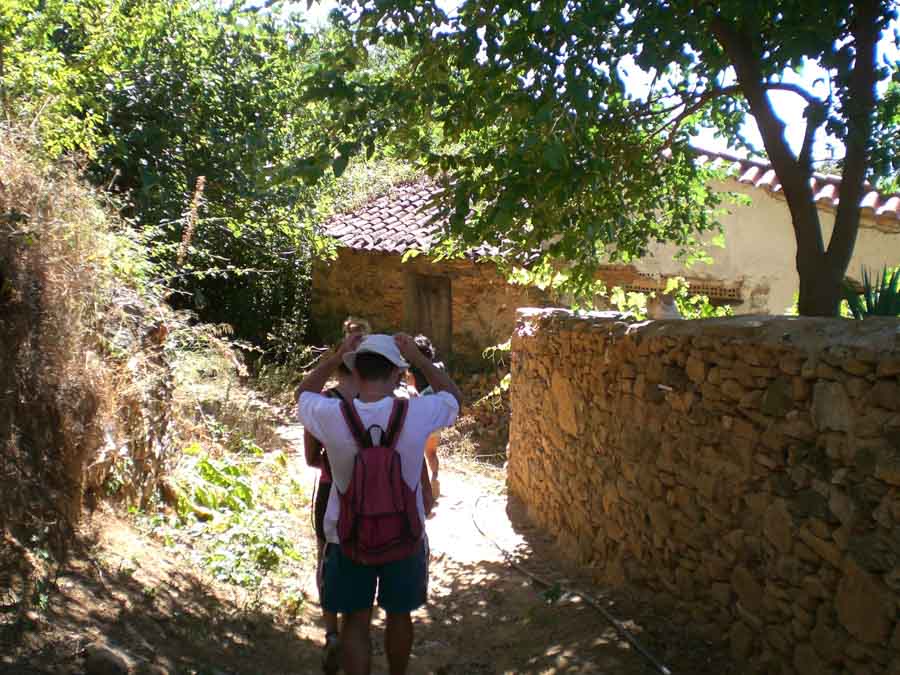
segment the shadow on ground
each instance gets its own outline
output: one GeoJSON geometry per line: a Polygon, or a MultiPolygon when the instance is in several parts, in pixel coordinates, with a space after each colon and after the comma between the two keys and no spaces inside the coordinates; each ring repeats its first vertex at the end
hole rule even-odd
{"type": "MultiPolygon", "coordinates": [[[[676,621],[656,602],[628,589],[607,590],[592,584],[590,570],[567,563],[554,540],[530,524],[519,504],[508,502],[501,483],[452,473],[442,480],[448,490],[428,528],[432,548],[430,604],[416,613],[416,633],[410,675],[446,675],[614,673],[618,675],[646,675],[657,672],[591,605],[565,591],[570,588],[585,590],[626,626],[629,631],[676,674],[707,675],[736,672],[719,646],[709,644],[692,635],[689,621],[676,621]],[[543,584],[510,567],[495,544],[514,554],[520,566],[548,582],[543,584]]],[[[71,675],[84,673],[84,646],[101,638],[145,663],[156,663],[171,673],[224,675],[306,674],[319,672],[321,634],[318,609],[311,600],[289,615],[275,597],[264,598],[209,580],[163,544],[138,533],[127,521],[109,514],[93,523],[95,539],[82,542],[85,555],[75,555],[50,584],[31,589],[35,608],[28,612],[5,611],[0,601],[0,673],[49,673],[71,675]]],[[[373,632],[374,674],[387,672],[383,649],[383,618],[378,615],[373,632]]],[[[311,558],[307,592],[313,598],[311,558]]],[[[0,556],[0,582],[5,579],[2,561],[0,556]]]]}
{"type": "MultiPolygon", "coordinates": [[[[252,596],[236,592],[233,598],[207,583],[182,560],[167,559],[165,549],[150,541],[143,541],[145,557],[129,557],[117,566],[85,555],[73,557],[50,581],[39,585],[33,609],[22,613],[10,612],[0,618],[0,673],[37,673],[72,674],[85,672],[84,647],[98,638],[123,652],[137,664],[156,664],[171,673],[315,673],[319,668],[318,631],[311,606],[294,618],[256,604],[252,596]]],[[[85,541],[79,548],[101,554],[94,541],[85,541]]]]}

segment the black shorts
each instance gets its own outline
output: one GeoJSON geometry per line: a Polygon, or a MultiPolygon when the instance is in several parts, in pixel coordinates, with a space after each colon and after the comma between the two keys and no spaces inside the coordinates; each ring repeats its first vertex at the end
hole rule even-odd
{"type": "Polygon", "coordinates": [[[332,484],[331,482],[323,482],[319,481],[314,504],[314,527],[317,539],[323,542],[326,540],[324,529],[324,520],[332,484]]]}

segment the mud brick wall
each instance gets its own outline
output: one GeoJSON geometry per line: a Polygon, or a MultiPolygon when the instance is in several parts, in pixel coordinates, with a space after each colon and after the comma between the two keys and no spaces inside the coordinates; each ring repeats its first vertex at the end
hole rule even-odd
{"type": "Polygon", "coordinates": [[[728,641],[741,673],[900,673],[900,322],[891,319],[849,320],[775,317],[740,317],[699,321],[663,321],[629,325],[613,314],[574,315],[564,310],[519,310],[513,341],[508,483],[537,523],[558,535],[564,551],[593,568],[597,582],[638,586],[685,613],[714,639],[728,641]]]}
{"type": "Polygon", "coordinates": [[[517,308],[524,305],[549,304],[545,294],[533,288],[508,284],[494,264],[463,259],[435,262],[423,255],[403,262],[401,254],[363,251],[341,248],[335,261],[315,263],[313,274],[313,296],[311,312],[315,337],[324,340],[335,339],[339,333],[341,322],[350,314],[369,319],[375,331],[411,330],[408,302],[410,276],[417,274],[450,279],[451,300],[452,350],[459,361],[479,364],[484,348],[508,340],[515,323],[517,308]]]}

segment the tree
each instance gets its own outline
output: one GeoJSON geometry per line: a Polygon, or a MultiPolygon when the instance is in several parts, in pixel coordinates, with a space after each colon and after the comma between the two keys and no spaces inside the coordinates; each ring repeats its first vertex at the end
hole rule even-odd
{"type": "Polygon", "coordinates": [[[705,187],[709,174],[693,164],[689,138],[699,125],[713,125],[732,143],[745,144],[741,125],[748,113],[756,119],[766,152],[782,184],[795,231],[802,315],[837,315],[841,296],[841,283],[856,242],[864,184],[874,169],[898,168],[897,96],[880,95],[877,85],[898,73],[897,64],[877,61],[877,43],[898,12],[892,0],[829,0],[823,4],[790,0],[748,1],[659,0],[644,2],[573,0],[464,0],[451,17],[435,2],[342,0],[343,20],[355,27],[355,41],[320,64],[309,80],[311,97],[329,97],[338,112],[329,128],[331,156],[357,151],[383,137],[406,139],[427,124],[436,124],[440,134],[422,139],[416,153],[434,173],[443,172],[448,187],[442,203],[453,242],[464,245],[487,241],[508,255],[521,256],[540,250],[543,259],[569,259],[573,277],[585,284],[601,259],[627,260],[645,253],[649,241],[673,241],[687,249],[714,225],[716,198],[705,187]],[[810,185],[815,137],[822,128],[844,145],[841,196],[831,239],[826,245],[810,185]],[[791,91],[805,101],[807,128],[801,152],[792,153],[768,95],[775,90],[791,91]],[[372,45],[387,45],[408,54],[408,66],[390,81],[371,81],[352,75],[372,45]],[[829,70],[827,97],[786,79],[786,73],[812,61],[829,70]],[[366,106],[395,108],[382,125],[367,124],[366,106]],[[628,72],[643,71],[649,83],[644,92],[629,85],[628,72]]]}

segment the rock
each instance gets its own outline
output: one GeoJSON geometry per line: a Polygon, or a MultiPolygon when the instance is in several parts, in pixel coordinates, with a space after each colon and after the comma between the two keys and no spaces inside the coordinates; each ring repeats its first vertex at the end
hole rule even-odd
{"type": "Polygon", "coordinates": [[[799,538],[813,551],[820,557],[828,562],[836,568],[841,568],[842,556],[839,549],[833,544],[817,537],[804,527],[796,531],[799,538]]]}
{"type": "Polygon", "coordinates": [[[764,392],[761,404],[761,409],[764,414],[776,417],[783,417],[794,406],[794,398],[791,384],[783,378],[779,377],[771,382],[764,392]]]}
{"type": "Polygon", "coordinates": [[[572,385],[569,380],[559,369],[553,372],[551,383],[551,392],[557,413],[559,425],[568,433],[572,435],[577,435],[579,431],[578,418],[572,385]]]}
{"type": "Polygon", "coordinates": [[[729,635],[729,639],[732,655],[737,662],[745,663],[750,656],[751,650],[753,646],[754,638],[753,633],[746,624],[739,622],[733,625],[729,635]]]}
{"type": "Polygon", "coordinates": [[[763,591],[760,585],[750,572],[744,566],[739,566],[734,569],[731,579],[732,586],[742,606],[748,611],[757,616],[761,613],[762,605],[763,591]]]}
{"type": "Polygon", "coordinates": [[[814,426],[820,431],[834,430],[839,431],[849,431],[852,425],[854,413],[850,400],[843,386],[835,382],[816,382],[813,393],[812,418],[814,426]]]}
{"type": "Polygon", "coordinates": [[[799,675],[825,675],[825,665],[818,656],[812,646],[808,642],[797,646],[794,652],[794,656],[793,663],[799,675]]]}
{"type": "Polygon", "coordinates": [[[877,382],[871,390],[872,400],[881,407],[894,411],[900,411],[900,386],[895,382],[884,380],[877,382]]]}
{"type": "Polygon", "coordinates": [[[774,502],[766,511],[763,523],[763,531],[765,536],[780,553],[785,554],[790,552],[793,542],[793,523],[784,501],[779,499],[774,502]]]}
{"type": "Polygon", "coordinates": [[[883,453],[877,460],[875,471],[876,477],[885,482],[895,486],[900,486],[900,457],[895,453],[883,453]]]}
{"type": "Polygon", "coordinates": [[[705,381],[707,373],[707,366],[705,362],[699,358],[693,355],[686,360],[685,371],[689,379],[696,384],[701,384],[705,381]]]}
{"type": "Polygon", "coordinates": [[[814,627],[810,635],[811,642],[819,656],[827,662],[831,663],[839,660],[842,652],[841,646],[847,635],[841,635],[840,629],[830,626],[826,622],[819,620],[814,627]]]}
{"type": "Polygon", "coordinates": [[[876,371],[876,376],[880,378],[885,377],[895,377],[900,374],[900,358],[880,359],[876,371]]]}
{"type": "Polygon", "coordinates": [[[844,524],[848,524],[853,521],[856,511],[855,505],[849,496],[842,490],[833,486],[830,491],[829,508],[834,515],[844,524]]]}
{"type": "Polygon", "coordinates": [[[150,663],[144,662],[139,664],[135,671],[135,675],[171,675],[171,671],[163,666],[156,663],[150,663]]]}
{"type": "Polygon", "coordinates": [[[849,633],[863,642],[870,644],[881,644],[887,639],[892,626],[895,608],[890,593],[881,583],[851,560],[845,567],[844,576],[839,584],[835,601],[838,618],[849,633]]]}
{"type": "Polygon", "coordinates": [[[85,675],[130,675],[133,665],[131,659],[123,652],[99,641],[89,644],[85,649],[85,675]]]}

